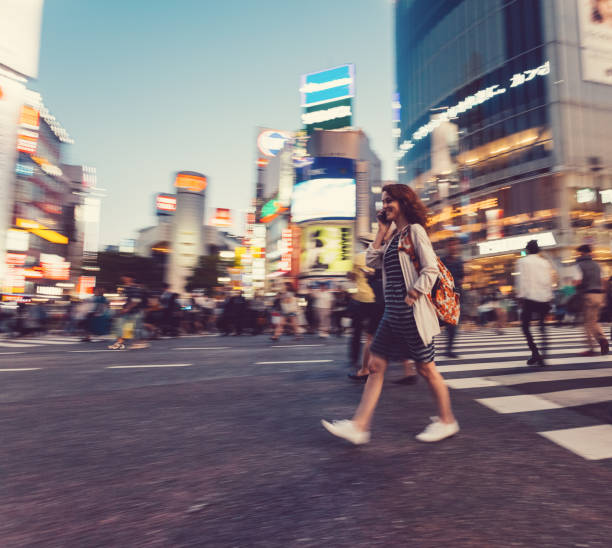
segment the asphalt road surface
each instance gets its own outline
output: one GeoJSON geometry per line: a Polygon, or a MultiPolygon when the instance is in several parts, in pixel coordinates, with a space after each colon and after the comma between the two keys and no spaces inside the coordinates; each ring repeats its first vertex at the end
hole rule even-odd
{"type": "Polygon", "coordinates": [[[583,349],[579,330],[551,328],[552,349],[549,368],[525,367],[528,352],[517,327],[498,335],[489,329],[461,333],[456,344],[460,359],[437,360],[451,390],[454,409],[462,428],[458,436],[436,444],[422,444],[413,439],[436,411],[424,382],[407,387],[391,383],[403,373],[397,364],[390,368],[368,445],[356,447],[329,435],[320,425],[320,419],[351,418],[363,386],[347,379],[347,338],[268,341],[266,336],[199,336],[154,341],[147,350],[107,351],[105,343],[80,343],[62,336],[20,340],[0,339],[0,540],[2,547],[195,546],[417,546],[609,547],[612,543],[612,359],[575,357],[583,349]]]}

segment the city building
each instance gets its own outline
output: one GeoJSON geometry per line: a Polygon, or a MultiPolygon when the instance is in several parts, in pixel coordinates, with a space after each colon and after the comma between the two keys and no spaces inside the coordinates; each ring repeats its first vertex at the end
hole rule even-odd
{"type": "Polygon", "coordinates": [[[299,229],[299,277],[306,283],[316,280],[334,278],[344,278],[347,272],[351,270],[356,249],[355,240],[360,237],[370,237],[375,219],[375,208],[380,199],[381,181],[381,170],[380,161],[370,147],[369,140],[361,129],[348,128],[335,130],[314,129],[308,142],[308,152],[313,162],[298,170],[291,200],[291,220],[299,229]]]}
{"type": "Polygon", "coordinates": [[[95,169],[83,166],[65,165],[63,147],[73,141],[56,118],[47,109],[38,93],[25,89],[18,123],[17,144],[18,157],[15,166],[10,221],[6,246],[6,266],[8,275],[3,287],[4,293],[47,296],[54,297],[76,292],[86,283],[89,291],[93,289],[91,273],[83,270],[88,267],[94,271],[98,241],[100,206],[100,193],[96,186],[95,169]]]}
{"type": "Polygon", "coordinates": [[[172,291],[179,293],[184,292],[187,279],[196,265],[204,250],[203,246],[202,229],[204,222],[205,198],[205,191],[208,184],[206,176],[197,172],[183,171],[177,173],[174,184],[176,193],[176,209],[171,227],[170,242],[171,252],[166,273],[166,277],[172,291]]]}
{"type": "Polygon", "coordinates": [[[429,232],[436,246],[453,234],[463,238],[468,283],[482,287],[493,282],[507,292],[512,289],[515,261],[528,240],[536,238],[564,277],[564,265],[571,264],[577,245],[591,243],[606,275],[610,275],[612,222],[612,141],[608,133],[612,123],[612,29],[590,0],[439,0],[429,2],[398,0],[396,4],[396,51],[397,93],[394,106],[398,182],[413,185],[433,213],[429,232]]]}
{"type": "Polygon", "coordinates": [[[17,247],[23,247],[25,237],[10,230],[12,224],[13,204],[15,180],[15,168],[18,153],[16,147],[18,128],[28,80],[37,77],[38,71],[40,37],[42,20],[43,0],[33,0],[25,3],[18,0],[6,0],[0,7],[0,236],[0,284],[4,287],[12,286],[15,281],[23,286],[23,278],[21,274],[16,275],[13,262],[21,263],[21,257],[7,256],[7,243],[16,244],[10,238],[16,238],[20,243],[17,247]]]}

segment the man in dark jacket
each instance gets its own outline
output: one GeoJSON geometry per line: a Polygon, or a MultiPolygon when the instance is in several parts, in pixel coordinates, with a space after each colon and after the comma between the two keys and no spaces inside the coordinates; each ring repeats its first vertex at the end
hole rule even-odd
{"type": "Polygon", "coordinates": [[[599,344],[602,356],[609,353],[609,343],[604,334],[598,322],[599,314],[604,302],[605,295],[603,290],[600,267],[592,258],[591,251],[591,246],[587,244],[582,244],[577,250],[580,255],[576,261],[581,273],[581,279],[577,285],[578,291],[582,297],[583,305],[584,324],[588,350],[581,354],[585,356],[592,356],[596,355],[595,348],[595,342],[599,344]]]}
{"type": "MultiPolygon", "coordinates": [[[[443,262],[453,277],[455,288],[458,293],[461,293],[464,276],[464,267],[463,262],[459,254],[459,239],[454,237],[446,241],[446,255],[443,262]]],[[[447,338],[447,345],[446,356],[450,358],[458,358],[459,356],[453,352],[453,346],[457,331],[457,325],[446,324],[447,338]]]]}

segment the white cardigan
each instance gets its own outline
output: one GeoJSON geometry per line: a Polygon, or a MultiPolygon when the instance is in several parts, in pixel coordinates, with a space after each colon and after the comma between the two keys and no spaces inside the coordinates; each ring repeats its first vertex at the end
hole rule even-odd
{"type": "MultiPolygon", "coordinates": [[[[419,224],[412,224],[409,228],[416,255],[419,260],[421,268],[420,274],[416,269],[408,254],[402,251],[397,251],[407,291],[414,289],[420,294],[413,306],[414,316],[418,332],[424,344],[427,345],[431,343],[434,336],[440,333],[440,326],[434,306],[427,297],[438,277],[439,271],[437,264],[437,258],[425,229],[419,224]]],[[[391,240],[386,245],[378,249],[373,248],[371,243],[366,252],[366,265],[373,268],[382,268],[383,264],[383,256],[391,240]]],[[[386,284],[386,276],[383,268],[383,287],[386,284]]]]}

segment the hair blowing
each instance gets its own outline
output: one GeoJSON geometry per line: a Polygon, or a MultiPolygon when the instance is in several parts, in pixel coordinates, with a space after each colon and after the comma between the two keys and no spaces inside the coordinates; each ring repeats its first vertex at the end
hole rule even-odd
{"type": "Polygon", "coordinates": [[[411,187],[403,184],[391,183],[383,186],[382,191],[386,193],[399,202],[401,210],[409,224],[419,224],[427,230],[428,210],[411,187]]]}

